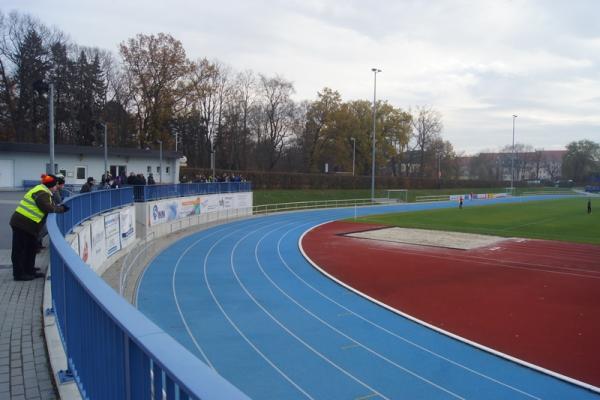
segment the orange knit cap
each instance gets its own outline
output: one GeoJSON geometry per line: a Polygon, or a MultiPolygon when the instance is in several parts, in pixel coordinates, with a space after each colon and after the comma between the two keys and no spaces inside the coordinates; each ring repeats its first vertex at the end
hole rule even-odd
{"type": "Polygon", "coordinates": [[[42,174],[41,177],[41,183],[47,186],[48,187],[52,187],[56,185],[57,181],[56,177],[54,175],[42,174]]]}

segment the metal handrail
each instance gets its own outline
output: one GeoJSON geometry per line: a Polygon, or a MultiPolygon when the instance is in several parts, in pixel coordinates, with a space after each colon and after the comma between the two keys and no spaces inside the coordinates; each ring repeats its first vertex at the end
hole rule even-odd
{"type": "Polygon", "coordinates": [[[176,392],[180,399],[208,399],[213,400],[248,399],[248,397],[206,365],[121,297],[85,264],[66,242],[64,236],[73,226],[94,215],[133,202],[132,188],[119,189],[93,192],[72,197],[65,201],[72,209],[65,214],[50,214],[47,222],[50,239],[52,304],[70,370],[84,398],[137,399],[163,399],[163,390],[169,398],[175,398],[176,392]]]}
{"type": "Polygon", "coordinates": [[[349,207],[358,206],[372,205],[376,203],[379,205],[380,201],[374,201],[371,199],[349,199],[345,200],[328,200],[312,201],[292,202],[268,204],[253,206],[253,214],[267,214],[276,212],[280,212],[311,209],[326,208],[349,207]]]}

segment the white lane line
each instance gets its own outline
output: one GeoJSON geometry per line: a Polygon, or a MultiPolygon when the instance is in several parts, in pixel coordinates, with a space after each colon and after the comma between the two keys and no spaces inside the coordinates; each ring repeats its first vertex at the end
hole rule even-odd
{"type": "MultiPolygon", "coordinates": [[[[417,379],[438,389],[458,399],[464,399],[463,397],[457,394],[405,367],[397,363],[374,350],[358,341],[330,324],[309,310],[289,295],[278,285],[270,277],[263,268],[258,256],[258,249],[264,238],[273,232],[268,232],[256,243],[255,250],[255,258],[262,273],[275,288],[306,313],[334,332],[348,340],[352,343],[384,361],[417,379]]],[[[263,308],[259,303],[255,301],[259,307],[263,308]]],[[[251,294],[248,295],[253,298],[251,294]]]]}
{"type": "MultiPolygon", "coordinates": [[[[239,285],[246,293],[249,298],[268,316],[287,333],[316,355],[354,381],[385,399],[389,399],[366,383],[353,375],[321,353],[294,333],[276,318],[249,292],[246,286],[242,283],[237,274],[233,260],[234,255],[239,244],[247,237],[258,231],[258,229],[247,234],[238,240],[232,249],[230,255],[230,263],[231,269],[239,285]]],[[[269,231],[265,236],[269,234],[269,231]]]]}
{"type": "Polygon", "coordinates": [[[378,396],[374,393],[368,395],[355,398],[355,400],[366,400],[371,399],[378,396]]]}
{"type": "MultiPolygon", "coordinates": [[[[522,394],[526,396],[537,400],[541,400],[540,398],[494,378],[472,369],[460,363],[443,356],[404,337],[397,334],[357,313],[349,308],[343,305],[327,295],[309,283],[295,272],[288,264],[281,253],[281,241],[291,232],[299,227],[295,227],[282,235],[278,242],[277,248],[279,257],[289,272],[305,285],[316,293],[347,312],[388,334],[406,343],[449,363],[490,381],[522,394]]],[[[307,223],[300,226],[307,226],[312,223],[307,223]]],[[[303,235],[299,238],[298,243],[302,240],[303,235]]]]}
{"type": "MultiPolygon", "coordinates": [[[[238,229],[222,237],[214,243],[205,255],[203,268],[206,285],[213,300],[223,315],[234,329],[247,343],[254,351],[258,354],[276,371],[295,388],[307,398],[315,399],[297,384],[287,375],[256,346],[241,330],[225,310],[221,303],[218,300],[212,289],[209,281],[207,272],[208,268],[208,258],[214,249],[221,241],[242,229],[238,229]]],[[[269,226],[277,224],[277,222],[265,226],[269,226]]],[[[257,230],[250,232],[253,233],[259,229],[255,229],[257,230]]]]}
{"type": "Polygon", "coordinates": [[[190,250],[197,244],[218,233],[224,229],[218,229],[208,234],[203,236],[188,246],[181,254],[175,263],[175,267],[172,274],[172,290],[173,296],[180,318],[182,321],[188,335],[191,339],[195,346],[199,351],[209,367],[216,371],[216,369],[206,354],[203,349],[197,341],[190,328],[188,324],[181,308],[179,302],[175,285],[176,277],[179,265],[181,261],[190,250]]]}

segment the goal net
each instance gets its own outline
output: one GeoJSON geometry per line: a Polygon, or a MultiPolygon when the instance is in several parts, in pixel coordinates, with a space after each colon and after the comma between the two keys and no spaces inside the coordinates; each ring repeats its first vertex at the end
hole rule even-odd
{"type": "Polygon", "coordinates": [[[386,190],[387,198],[390,201],[403,202],[407,202],[408,200],[408,190],[406,189],[389,189],[391,190],[386,190]]]}

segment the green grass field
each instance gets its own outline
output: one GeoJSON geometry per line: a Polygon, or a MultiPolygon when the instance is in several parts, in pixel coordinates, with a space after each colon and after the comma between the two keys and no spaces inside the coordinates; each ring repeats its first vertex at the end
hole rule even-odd
{"type": "Polygon", "coordinates": [[[355,221],[395,226],[495,235],[505,237],[518,237],[557,240],[582,243],[600,244],[600,198],[592,198],[592,205],[597,209],[591,215],[587,215],[587,197],[555,200],[550,200],[509,204],[469,207],[467,202],[462,210],[456,208],[414,212],[389,214],[360,218],[355,221]]]}

